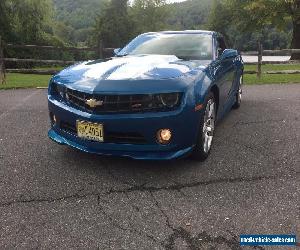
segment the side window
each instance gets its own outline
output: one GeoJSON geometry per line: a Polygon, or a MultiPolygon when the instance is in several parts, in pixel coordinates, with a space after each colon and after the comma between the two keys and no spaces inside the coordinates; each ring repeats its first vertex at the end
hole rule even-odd
{"type": "Polygon", "coordinates": [[[223,37],[218,37],[217,40],[217,54],[218,52],[217,56],[219,57],[227,47],[226,48],[226,44],[223,37]]]}

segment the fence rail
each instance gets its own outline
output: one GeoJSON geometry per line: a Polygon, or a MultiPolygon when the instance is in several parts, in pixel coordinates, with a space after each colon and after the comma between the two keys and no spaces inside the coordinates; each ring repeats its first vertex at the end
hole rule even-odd
{"type": "Polygon", "coordinates": [[[37,49],[63,51],[74,51],[72,52],[78,51],[76,52],[85,51],[90,51],[98,53],[100,49],[103,52],[109,52],[107,53],[113,52],[114,48],[103,48],[101,43],[100,42],[99,47],[60,47],[52,46],[34,45],[17,45],[9,43],[5,45],[7,46],[5,47],[10,48],[16,49],[14,48],[29,49],[37,49]]]}
{"type": "MultiPolygon", "coordinates": [[[[261,66],[265,64],[291,64],[296,62],[290,61],[263,61],[261,56],[287,56],[293,53],[300,53],[300,49],[294,49],[272,50],[263,50],[262,45],[258,42],[258,51],[241,52],[242,55],[247,56],[258,56],[258,62],[246,62],[245,65],[257,65],[257,70],[245,71],[245,73],[250,74],[257,74],[258,77],[260,77],[262,73],[261,66]]],[[[112,55],[114,48],[104,48],[101,40],[97,47],[58,47],[54,46],[32,45],[18,45],[9,43],[4,46],[9,49],[27,49],[57,51],[86,52],[95,52],[98,58],[103,58],[105,53],[107,55],[112,55]]],[[[1,57],[1,37],[0,40],[0,66],[4,68],[4,63],[33,63],[41,65],[62,65],[62,66],[74,64],[79,61],[67,60],[53,60],[31,59],[9,58],[5,58],[1,57]]],[[[20,73],[29,74],[55,74],[58,70],[49,70],[27,69],[7,69],[6,72],[20,73]]],[[[277,74],[299,74],[299,71],[278,71],[277,74]]],[[[275,70],[271,72],[263,72],[267,74],[273,74],[277,72],[275,70]]],[[[1,75],[3,77],[5,70],[2,70],[4,72],[1,74],[1,68],[0,71],[0,82],[1,80],[1,75]]]]}

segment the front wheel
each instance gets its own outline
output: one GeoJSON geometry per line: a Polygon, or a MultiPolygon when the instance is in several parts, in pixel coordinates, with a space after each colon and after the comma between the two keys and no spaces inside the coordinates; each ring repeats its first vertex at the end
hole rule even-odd
{"type": "Polygon", "coordinates": [[[193,159],[202,161],[206,159],[208,156],[210,152],[212,144],[214,134],[216,119],[216,105],[214,95],[213,93],[210,93],[205,104],[205,110],[203,115],[201,119],[198,136],[197,141],[191,156],[192,156],[193,159]]]}

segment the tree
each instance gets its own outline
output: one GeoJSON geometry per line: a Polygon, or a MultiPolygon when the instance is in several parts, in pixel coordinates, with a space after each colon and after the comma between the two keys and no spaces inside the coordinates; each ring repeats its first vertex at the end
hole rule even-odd
{"type": "Polygon", "coordinates": [[[168,11],[166,7],[166,0],[134,0],[131,10],[131,17],[133,20],[135,27],[135,34],[138,34],[151,31],[155,31],[164,30],[166,27],[166,22],[168,15],[168,11]]]}
{"type": "Polygon", "coordinates": [[[12,0],[13,6],[13,11],[16,15],[14,17],[16,21],[16,32],[20,41],[27,43],[33,42],[38,43],[44,43],[44,35],[46,27],[50,22],[52,16],[52,12],[53,8],[51,0],[12,0]]]}
{"type": "Polygon", "coordinates": [[[12,31],[11,22],[11,18],[9,8],[9,4],[7,0],[1,0],[0,3],[0,14],[1,12],[0,19],[0,36],[2,36],[2,39],[5,40],[12,35],[11,29],[12,31]]]}
{"type": "Polygon", "coordinates": [[[4,57],[2,47],[2,39],[0,35],[0,84],[4,84],[6,80],[5,68],[4,61],[4,57]]]}
{"type": "Polygon", "coordinates": [[[102,13],[99,17],[97,21],[96,28],[96,40],[102,40],[105,46],[114,47],[121,47],[127,43],[131,35],[131,31],[132,25],[128,13],[128,0],[111,0],[104,9],[102,13]]]}
{"type": "MultiPolygon", "coordinates": [[[[217,27],[221,24],[217,22],[217,18],[221,19],[218,12],[227,13],[226,18],[221,20],[226,20],[226,26],[233,23],[241,32],[257,32],[261,34],[270,25],[276,26],[279,30],[286,29],[288,24],[292,23],[293,31],[291,44],[291,48],[300,49],[300,0],[246,0],[242,1],[238,0],[226,0],[221,2],[216,0],[211,19],[212,26],[216,25],[217,27]]],[[[300,59],[300,54],[292,54],[291,59],[300,59]]]]}
{"type": "MultiPolygon", "coordinates": [[[[300,49],[300,0],[258,0],[252,1],[248,0],[244,8],[252,14],[252,18],[249,19],[247,23],[248,25],[252,24],[252,26],[256,24],[260,27],[264,25],[272,23],[276,25],[280,29],[286,27],[287,23],[292,22],[293,30],[292,40],[291,43],[291,47],[295,49],[300,49]]],[[[300,59],[300,54],[292,54],[291,59],[300,59]]]]}
{"type": "Polygon", "coordinates": [[[167,22],[171,29],[185,30],[188,29],[203,29],[207,28],[206,26],[208,17],[212,6],[212,0],[190,0],[188,1],[180,2],[166,5],[169,13],[167,20],[167,22]]]}
{"type": "Polygon", "coordinates": [[[35,42],[42,42],[46,38],[45,34],[47,30],[51,30],[50,23],[52,12],[52,0],[0,0],[0,35],[2,35],[4,40],[12,42],[26,43],[35,42]]]}

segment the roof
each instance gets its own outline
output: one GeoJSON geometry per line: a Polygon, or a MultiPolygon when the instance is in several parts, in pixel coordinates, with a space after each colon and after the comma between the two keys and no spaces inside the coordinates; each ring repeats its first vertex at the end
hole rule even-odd
{"type": "Polygon", "coordinates": [[[152,32],[144,33],[147,34],[205,34],[212,35],[217,32],[212,31],[202,30],[185,30],[181,31],[166,31],[152,32]]]}

